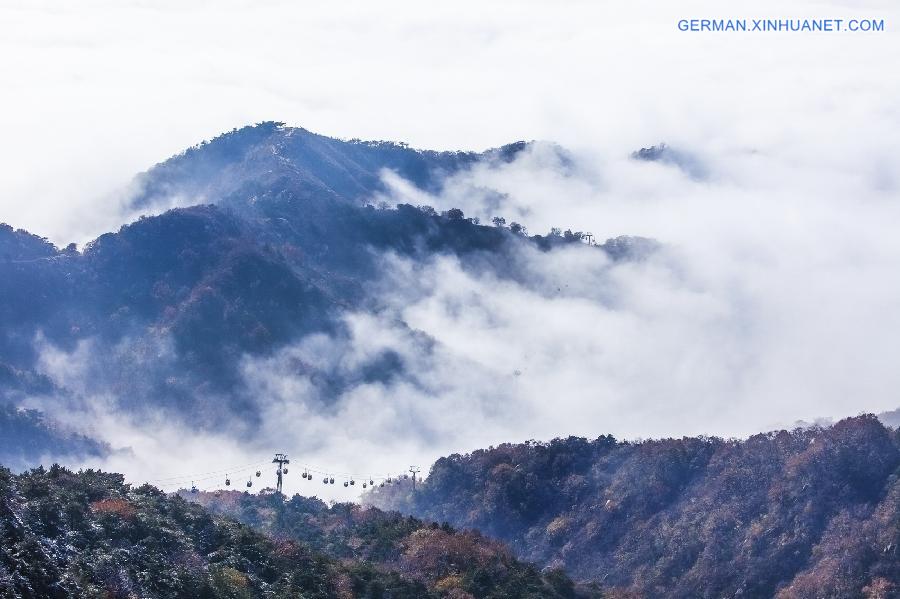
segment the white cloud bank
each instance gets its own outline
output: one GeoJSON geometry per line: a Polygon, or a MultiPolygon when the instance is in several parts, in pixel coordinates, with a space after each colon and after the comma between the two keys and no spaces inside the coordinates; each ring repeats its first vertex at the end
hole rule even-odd
{"type": "Polygon", "coordinates": [[[709,175],[700,182],[670,165],[575,153],[572,164],[561,163],[550,147],[539,146],[508,166],[480,168],[453,178],[440,196],[429,196],[388,175],[395,202],[427,203],[442,209],[460,206],[485,220],[496,213],[523,222],[534,232],[574,223],[602,238],[625,230],[664,240],[664,248],[644,261],[617,263],[579,246],[546,253],[532,250],[520,258],[524,274],[513,281],[466,269],[453,258],[440,258],[422,266],[387,256],[381,294],[385,313],[348,315],[350,339],[309,338],[272,359],[248,363],[247,373],[276,414],[296,414],[287,420],[303,422],[300,446],[314,442],[317,457],[372,468],[395,460],[427,462],[437,456],[508,441],[576,434],[591,437],[609,432],[623,438],[708,434],[742,436],[810,419],[889,410],[900,404],[900,310],[900,239],[893,232],[900,219],[900,203],[895,192],[868,169],[787,169],[761,151],[701,159],[709,175]],[[332,410],[321,410],[302,362],[330,372],[350,372],[384,350],[397,352],[407,373],[388,382],[360,383],[343,392],[332,410]]]}
{"type": "Polygon", "coordinates": [[[0,219],[50,236],[56,241],[82,240],[119,224],[123,217],[110,201],[136,171],[222,129],[272,118],[332,135],[405,140],[423,148],[483,148],[522,138],[547,138],[572,149],[576,164],[567,170],[542,146],[510,166],[459,175],[438,197],[424,197],[397,183],[393,200],[463,208],[468,216],[502,215],[540,233],[554,226],[592,231],[599,239],[628,233],[660,239],[666,251],[643,263],[611,265],[574,251],[530,256],[528,286],[473,275],[447,259],[420,269],[390,260],[394,285],[383,292],[391,309],[383,315],[349,315],[350,339],[306,338],[272,359],[246,363],[245,377],[264,401],[265,431],[255,440],[110,423],[102,427],[138,455],[112,464],[139,477],[202,471],[253,460],[274,442],[311,463],[360,472],[391,469],[503,440],[610,432],[626,437],[705,433],[745,434],[796,420],[894,408],[899,404],[900,208],[900,79],[889,75],[897,51],[900,10],[894,2],[733,3],[726,10],[720,2],[570,2],[475,3],[361,2],[326,8],[293,3],[154,3],[93,1],[70,7],[11,2],[0,4],[0,72],[3,76],[0,219]],[[693,34],[677,32],[678,18],[701,17],[884,17],[888,31],[878,34],[693,34]],[[294,362],[320,360],[323,368],[352,370],[356,360],[385,347],[399,354],[414,375],[351,387],[326,411],[314,409],[317,392],[294,362]],[[697,157],[707,176],[693,179],[672,166],[631,161],[629,151],[662,140],[697,157]],[[396,324],[399,318],[436,343],[396,324]]]}

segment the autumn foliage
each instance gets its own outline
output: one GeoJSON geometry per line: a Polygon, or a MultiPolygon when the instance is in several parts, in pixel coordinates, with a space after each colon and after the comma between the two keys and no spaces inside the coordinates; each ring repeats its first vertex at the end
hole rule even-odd
{"type": "Polygon", "coordinates": [[[416,494],[405,484],[375,490],[368,499],[373,504],[460,526],[475,528],[507,542],[520,558],[546,565],[563,567],[577,579],[597,581],[610,596],[661,597],[900,597],[900,435],[871,416],[859,416],[826,428],[817,427],[755,435],[743,441],[714,438],[669,439],[632,443],[605,436],[591,441],[579,438],[558,439],[548,443],[510,444],[438,460],[416,494]]]}

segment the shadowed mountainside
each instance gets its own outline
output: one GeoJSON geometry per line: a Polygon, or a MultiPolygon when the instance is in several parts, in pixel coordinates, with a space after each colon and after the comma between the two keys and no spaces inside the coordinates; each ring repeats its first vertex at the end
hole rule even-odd
{"type": "MultiPolygon", "coordinates": [[[[73,245],[60,250],[43,238],[0,224],[0,405],[19,407],[50,404],[74,408],[96,396],[108,397],[112,407],[134,414],[165,412],[196,427],[240,426],[252,430],[259,416],[255,397],[244,389],[240,363],[246,357],[266,356],[309,334],[342,335],[343,316],[352,311],[378,312],[382,307],[375,292],[383,276],[385,257],[397,257],[423,265],[440,256],[451,256],[467,269],[513,280],[525,279],[524,256],[531,251],[549,252],[563,246],[580,248],[600,261],[639,258],[656,248],[650,240],[622,237],[591,248],[575,233],[527,236],[519,226],[484,226],[454,209],[441,214],[426,206],[373,207],[373,195],[382,190],[381,173],[390,169],[426,190],[439,187],[444,176],[482,161],[509,161],[528,145],[521,142],[483,153],[419,151],[400,144],[335,140],[275,123],[265,123],[231,132],[165,161],[141,175],[136,205],[147,207],[200,201],[208,202],[141,218],[113,233],[104,234],[78,251],[73,245]],[[65,375],[47,378],[54,365],[65,375]]],[[[375,356],[359,371],[384,378],[405,366],[388,354],[375,356]]],[[[345,383],[330,373],[316,373],[327,399],[345,383]]],[[[0,459],[18,460],[22,456],[0,453],[0,459]]]]}

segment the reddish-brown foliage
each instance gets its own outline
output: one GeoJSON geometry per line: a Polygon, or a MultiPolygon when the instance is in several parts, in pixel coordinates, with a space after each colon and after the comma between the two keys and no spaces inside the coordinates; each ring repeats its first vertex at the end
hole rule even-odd
{"type": "Polygon", "coordinates": [[[133,520],[136,515],[136,509],[130,502],[124,499],[116,498],[108,498],[93,502],[90,505],[92,510],[97,513],[113,514],[125,520],[133,520]]]}

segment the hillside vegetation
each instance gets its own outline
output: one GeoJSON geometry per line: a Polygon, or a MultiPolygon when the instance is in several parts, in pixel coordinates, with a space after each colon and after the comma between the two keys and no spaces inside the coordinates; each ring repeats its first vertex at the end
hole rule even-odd
{"type": "Polygon", "coordinates": [[[446,524],[429,523],[412,517],[348,503],[336,504],[330,507],[320,500],[296,495],[289,499],[274,493],[253,494],[235,491],[183,493],[184,497],[201,504],[213,513],[234,518],[275,539],[297,541],[335,559],[370,562],[424,584],[431,592],[448,593],[454,597],[577,597],[589,592],[584,589],[577,590],[562,571],[551,569],[542,574],[532,565],[519,561],[506,546],[473,530],[457,530],[446,524]]]}
{"type": "Polygon", "coordinates": [[[296,498],[284,506],[314,506],[278,510],[282,497],[241,497],[248,512],[259,509],[260,520],[270,513],[284,515],[283,524],[297,530],[304,525],[299,514],[317,514],[309,522],[320,531],[270,537],[228,517],[216,515],[196,503],[165,494],[148,485],[135,488],[123,483],[122,475],[93,471],[73,472],[57,466],[16,475],[0,467],[0,598],[241,598],[245,597],[414,599],[425,598],[578,597],[571,582],[559,571],[543,577],[537,570],[512,558],[500,544],[471,533],[462,534],[370,510],[353,526],[331,525],[349,506],[336,509],[333,516],[318,502],[296,498]],[[395,554],[387,548],[405,537],[402,553],[395,554]],[[375,550],[364,551],[356,539],[362,537],[375,550]],[[301,540],[327,538],[329,542],[306,543],[301,540]]]}
{"type": "Polygon", "coordinates": [[[439,459],[415,494],[407,482],[375,490],[366,498],[372,504],[463,527],[472,527],[508,542],[521,558],[564,568],[577,579],[598,580],[607,592],[640,597],[897,597],[900,588],[900,432],[885,427],[873,415],[843,420],[832,427],[801,429],[755,435],[744,441],[713,438],[690,438],[621,443],[611,437],[558,439],[548,443],[511,444],[439,459]]]}

